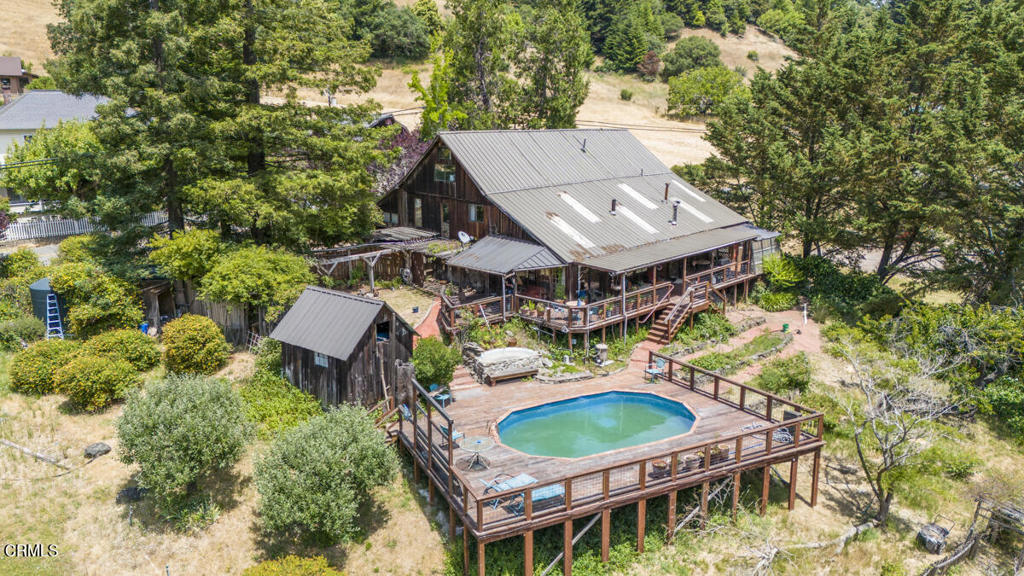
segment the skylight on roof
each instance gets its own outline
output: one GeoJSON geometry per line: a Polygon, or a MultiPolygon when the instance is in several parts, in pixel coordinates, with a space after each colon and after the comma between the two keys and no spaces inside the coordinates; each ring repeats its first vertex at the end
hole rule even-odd
{"type": "Polygon", "coordinates": [[[677,187],[681,189],[693,198],[701,202],[706,202],[705,198],[704,198],[689,187],[680,182],[676,180],[670,181],[677,187]]]}
{"type": "Polygon", "coordinates": [[[617,186],[642,205],[649,209],[653,210],[657,208],[657,205],[652,202],[630,186],[624,183],[621,183],[617,186]]]}
{"type": "Polygon", "coordinates": [[[549,214],[548,217],[552,224],[561,230],[565,234],[582,247],[586,249],[590,249],[596,247],[596,245],[556,214],[549,214]]]}
{"type": "Polygon", "coordinates": [[[560,192],[558,195],[562,200],[568,204],[578,213],[590,222],[595,224],[601,222],[600,218],[577,200],[565,192],[560,192]]]}
{"type": "Polygon", "coordinates": [[[678,202],[679,206],[691,214],[705,223],[709,223],[713,221],[713,219],[689,204],[677,199],[674,201],[678,202]]]}
{"type": "Polygon", "coordinates": [[[647,232],[652,234],[657,233],[657,230],[628,208],[620,204],[617,209],[617,211],[631,220],[638,226],[647,232]]]}

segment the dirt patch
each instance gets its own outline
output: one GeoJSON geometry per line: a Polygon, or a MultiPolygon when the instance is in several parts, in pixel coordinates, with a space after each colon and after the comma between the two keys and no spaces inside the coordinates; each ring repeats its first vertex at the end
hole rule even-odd
{"type": "Polygon", "coordinates": [[[419,325],[427,316],[430,312],[430,308],[435,298],[419,290],[404,286],[397,287],[399,288],[378,290],[377,298],[387,303],[404,320],[412,327],[419,325]]]}
{"type": "Polygon", "coordinates": [[[248,352],[238,352],[230,355],[226,366],[216,373],[215,376],[221,378],[226,378],[230,380],[240,380],[252,376],[255,371],[255,355],[248,352]]]}

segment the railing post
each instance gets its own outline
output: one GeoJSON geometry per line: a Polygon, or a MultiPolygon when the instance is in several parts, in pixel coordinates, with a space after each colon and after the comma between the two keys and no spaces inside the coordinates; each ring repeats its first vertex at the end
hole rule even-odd
{"type": "Polygon", "coordinates": [[[695,368],[691,365],[689,368],[689,382],[691,391],[695,390],[695,368]]]}
{"type": "Polygon", "coordinates": [[[774,398],[772,396],[768,396],[767,398],[766,419],[770,422],[772,421],[773,403],[774,398]]]}
{"type": "Polygon", "coordinates": [[[745,437],[741,436],[736,439],[736,454],[735,459],[736,463],[740,463],[742,458],[743,438],[745,437]]]}
{"type": "Polygon", "coordinates": [[[740,388],[740,392],[739,407],[741,411],[745,411],[745,404],[746,390],[746,386],[740,388]]]}
{"type": "Polygon", "coordinates": [[[798,448],[800,444],[801,430],[803,422],[801,421],[795,423],[794,427],[793,442],[793,447],[798,448]]]}
{"type": "Polygon", "coordinates": [[[713,392],[715,401],[719,399],[720,383],[720,378],[717,374],[714,377],[714,388],[713,392]]]}
{"type": "Polygon", "coordinates": [[[564,483],[564,497],[566,510],[568,511],[572,509],[572,478],[567,478],[564,483]]]}
{"type": "Polygon", "coordinates": [[[610,497],[610,481],[609,470],[605,469],[602,475],[602,485],[603,499],[606,500],[610,497]]]}
{"type": "Polygon", "coordinates": [[[670,460],[670,472],[671,478],[674,482],[676,480],[678,473],[678,453],[674,452],[673,453],[670,460]]]}
{"type": "Polygon", "coordinates": [[[533,511],[532,498],[532,488],[528,487],[525,490],[523,497],[524,499],[524,511],[525,519],[528,521],[532,520],[533,511]]]}
{"type": "Polygon", "coordinates": [[[477,509],[476,513],[477,519],[477,527],[478,531],[483,531],[483,500],[477,498],[477,509]]]}
{"type": "Polygon", "coordinates": [[[639,473],[638,481],[640,490],[646,489],[646,465],[648,461],[644,460],[639,463],[638,469],[639,473]]]}

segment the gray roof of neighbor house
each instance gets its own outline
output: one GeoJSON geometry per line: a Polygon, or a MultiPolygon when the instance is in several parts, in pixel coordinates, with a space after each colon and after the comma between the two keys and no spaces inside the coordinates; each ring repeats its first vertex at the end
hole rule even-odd
{"type": "Polygon", "coordinates": [[[626,130],[531,130],[503,131],[442,132],[439,137],[465,169],[482,194],[563,261],[603,267],[615,262],[614,272],[644,267],[662,260],[665,251],[684,246],[697,252],[714,249],[721,235],[712,238],[701,233],[742,224],[748,220],[678,177],[626,130]],[[613,199],[617,209],[612,213],[613,199]]]}
{"type": "MultiPolygon", "coordinates": [[[[312,286],[307,287],[271,333],[270,337],[293,346],[311,350],[338,359],[347,360],[365,333],[386,303],[378,300],[312,286]]],[[[396,314],[399,321],[405,322],[396,314]]]]}
{"type": "Polygon", "coordinates": [[[26,93],[9,104],[0,108],[0,130],[36,130],[45,126],[52,129],[61,121],[84,121],[96,117],[96,107],[108,101],[107,97],[91,95],[76,96],[55,90],[34,90],[26,93]]]}
{"type": "Polygon", "coordinates": [[[0,76],[21,76],[24,72],[21,59],[19,57],[11,56],[0,56],[0,76]]]}
{"type": "Polygon", "coordinates": [[[505,275],[515,271],[523,271],[564,266],[563,262],[544,246],[499,235],[488,235],[446,261],[448,266],[480,271],[488,273],[505,275]]]}

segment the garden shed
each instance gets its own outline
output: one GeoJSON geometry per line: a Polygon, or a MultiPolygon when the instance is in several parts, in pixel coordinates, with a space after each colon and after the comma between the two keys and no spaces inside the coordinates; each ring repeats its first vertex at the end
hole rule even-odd
{"type": "Polygon", "coordinates": [[[311,286],[306,289],[272,332],[271,337],[281,342],[283,369],[288,380],[298,388],[317,397],[325,407],[344,403],[371,406],[395,394],[397,369],[396,360],[407,362],[411,359],[414,330],[383,301],[311,286]]]}

